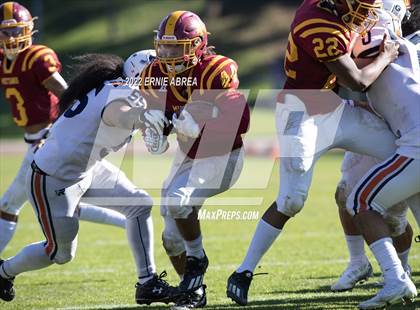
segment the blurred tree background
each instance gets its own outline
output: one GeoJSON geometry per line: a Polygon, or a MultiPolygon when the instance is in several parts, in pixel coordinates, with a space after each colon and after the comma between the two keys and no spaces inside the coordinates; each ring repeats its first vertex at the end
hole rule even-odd
{"type": "MultiPolygon", "coordinates": [[[[283,69],[283,62],[289,28],[294,12],[301,1],[281,0],[266,0],[258,2],[251,0],[86,0],[60,0],[29,0],[19,2],[30,10],[33,16],[39,16],[35,24],[38,32],[35,36],[35,43],[47,45],[56,51],[63,64],[63,77],[69,79],[69,67],[73,56],[88,53],[113,53],[125,58],[135,51],[153,48],[153,30],[157,29],[161,19],[173,10],[189,10],[195,12],[202,18],[211,34],[209,38],[210,44],[215,46],[217,52],[236,60],[239,66],[239,76],[242,89],[251,89],[251,95],[255,97],[259,89],[281,88],[284,80],[283,69]]],[[[8,103],[5,102],[3,93],[0,105],[0,137],[8,137],[21,136],[21,131],[15,127],[10,116],[8,103]]]]}

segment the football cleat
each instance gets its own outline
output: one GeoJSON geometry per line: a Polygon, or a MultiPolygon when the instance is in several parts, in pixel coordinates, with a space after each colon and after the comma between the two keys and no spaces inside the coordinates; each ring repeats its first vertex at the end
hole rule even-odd
{"type": "Polygon", "coordinates": [[[150,305],[151,303],[160,302],[167,304],[174,301],[178,298],[179,294],[177,289],[169,285],[163,278],[168,274],[164,271],[158,276],[156,273],[153,278],[143,284],[137,283],[136,286],[136,292],[135,296],[137,304],[145,304],[150,305]]]}
{"type": "Polygon", "coordinates": [[[205,307],[207,303],[206,292],[206,285],[203,284],[202,286],[193,292],[182,295],[180,297],[175,303],[175,305],[171,307],[171,310],[185,310],[197,308],[203,308],[205,307]]]}
{"type": "Polygon", "coordinates": [[[407,303],[411,303],[417,295],[417,291],[415,286],[406,272],[401,279],[392,280],[385,284],[383,288],[379,291],[377,295],[372,298],[361,303],[358,306],[359,309],[380,309],[385,307],[389,305],[400,303],[406,304],[407,303]]]}
{"type": "Polygon", "coordinates": [[[371,265],[368,261],[361,265],[351,265],[349,264],[345,271],[341,275],[337,282],[334,283],[331,287],[331,291],[336,292],[345,291],[353,289],[356,284],[365,282],[369,278],[373,276],[373,270],[371,265]]]}
{"type": "Polygon", "coordinates": [[[248,301],[248,291],[254,274],[250,271],[246,270],[240,273],[235,271],[229,278],[227,282],[227,292],[226,290],[227,297],[231,298],[235,302],[240,305],[243,306],[247,305],[248,301]]]}
{"type": "MultiPolygon", "coordinates": [[[[404,270],[411,280],[412,278],[412,270],[411,266],[407,264],[406,266],[403,266],[404,270]]],[[[384,278],[382,274],[379,278],[378,282],[376,284],[377,287],[383,287],[384,285],[384,278]]]]}
{"type": "Polygon", "coordinates": [[[200,259],[192,256],[186,256],[186,264],[185,273],[182,280],[179,285],[179,290],[183,293],[196,291],[195,290],[202,286],[205,272],[206,272],[209,262],[207,257],[204,252],[204,257],[200,259]]]}
{"type": "MultiPolygon", "coordinates": [[[[13,284],[14,278],[10,279],[7,279],[0,276],[0,298],[3,300],[8,302],[13,300],[15,297],[15,290],[13,286],[13,284]]],[[[4,261],[2,260],[0,260],[0,268],[4,261]]]]}

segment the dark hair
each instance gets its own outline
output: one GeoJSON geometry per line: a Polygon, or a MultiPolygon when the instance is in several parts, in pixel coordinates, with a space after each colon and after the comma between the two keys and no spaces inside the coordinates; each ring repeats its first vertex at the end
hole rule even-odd
{"type": "Polygon", "coordinates": [[[101,86],[104,81],[111,80],[123,76],[123,70],[124,62],[122,58],[118,56],[110,54],[86,54],[80,56],[74,57],[75,64],[71,65],[70,68],[74,75],[70,82],[68,87],[60,97],[59,107],[60,115],[72,105],[76,101],[93,89],[101,86]]]}
{"type": "Polygon", "coordinates": [[[411,14],[411,15],[409,19],[405,19],[402,24],[402,28],[403,36],[406,36],[411,34],[419,30],[420,30],[420,4],[415,4],[413,8],[410,10],[411,14]]]}

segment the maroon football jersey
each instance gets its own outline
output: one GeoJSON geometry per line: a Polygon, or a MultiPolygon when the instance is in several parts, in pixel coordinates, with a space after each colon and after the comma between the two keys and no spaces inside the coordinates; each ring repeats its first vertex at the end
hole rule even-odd
{"type": "Polygon", "coordinates": [[[148,103],[148,106],[164,110],[169,120],[174,113],[179,114],[183,107],[188,103],[200,100],[213,103],[218,109],[217,117],[206,120],[202,122],[196,120],[202,129],[202,135],[196,139],[191,139],[181,135],[177,136],[181,150],[191,158],[197,158],[221,155],[229,152],[242,146],[242,135],[247,131],[249,123],[249,109],[243,95],[237,91],[239,84],[237,73],[238,66],[232,59],[219,55],[210,55],[205,57],[194,67],[174,77],[167,74],[163,64],[156,60],[149,65],[142,71],[140,83],[140,90],[148,103]]]}
{"type": "Polygon", "coordinates": [[[331,62],[348,53],[350,49],[351,36],[351,32],[340,19],[331,11],[327,8],[322,7],[319,0],[305,0],[298,9],[291,25],[291,30],[289,35],[284,67],[287,78],[284,89],[334,89],[336,86],[336,76],[330,72],[324,64],[324,62],[331,62]]]}
{"type": "Polygon", "coordinates": [[[44,87],[43,82],[51,76],[55,72],[60,72],[61,68],[61,64],[57,56],[54,51],[47,47],[42,45],[32,45],[27,49],[18,54],[16,58],[12,61],[8,60],[4,54],[0,50],[0,84],[4,91],[5,97],[10,104],[13,119],[17,126],[24,127],[55,120],[58,115],[58,98],[44,87]]]}

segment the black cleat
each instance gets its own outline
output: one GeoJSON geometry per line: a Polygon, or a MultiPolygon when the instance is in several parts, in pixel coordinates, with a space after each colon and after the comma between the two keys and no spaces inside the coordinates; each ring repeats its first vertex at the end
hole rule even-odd
{"type": "MultiPolygon", "coordinates": [[[[13,284],[14,278],[8,279],[4,278],[0,276],[0,299],[1,299],[8,302],[13,300],[15,297],[15,289],[13,288],[13,284]]],[[[0,260],[0,268],[1,268],[4,261],[2,260],[0,260]]]]}
{"type": "Polygon", "coordinates": [[[182,294],[175,303],[175,305],[171,307],[171,310],[185,310],[197,308],[203,308],[205,307],[207,303],[206,292],[206,285],[203,284],[202,286],[193,292],[182,294]]]}
{"type": "Polygon", "coordinates": [[[206,272],[209,262],[207,257],[204,252],[204,257],[200,259],[192,256],[187,256],[186,260],[186,264],[185,273],[182,281],[180,282],[179,289],[181,293],[193,292],[197,289],[202,286],[205,272],[206,272]]]}
{"type": "Polygon", "coordinates": [[[247,305],[248,301],[248,291],[254,274],[250,271],[246,270],[240,273],[235,271],[229,278],[227,282],[227,292],[226,290],[227,297],[231,298],[235,302],[240,305],[243,306],[247,305]]]}
{"type": "Polygon", "coordinates": [[[137,283],[136,286],[136,292],[135,296],[137,304],[145,304],[149,305],[152,303],[160,302],[168,304],[170,302],[174,302],[179,296],[179,292],[176,288],[169,285],[163,278],[168,274],[164,271],[158,276],[155,274],[152,279],[143,284],[137,283]]]}

